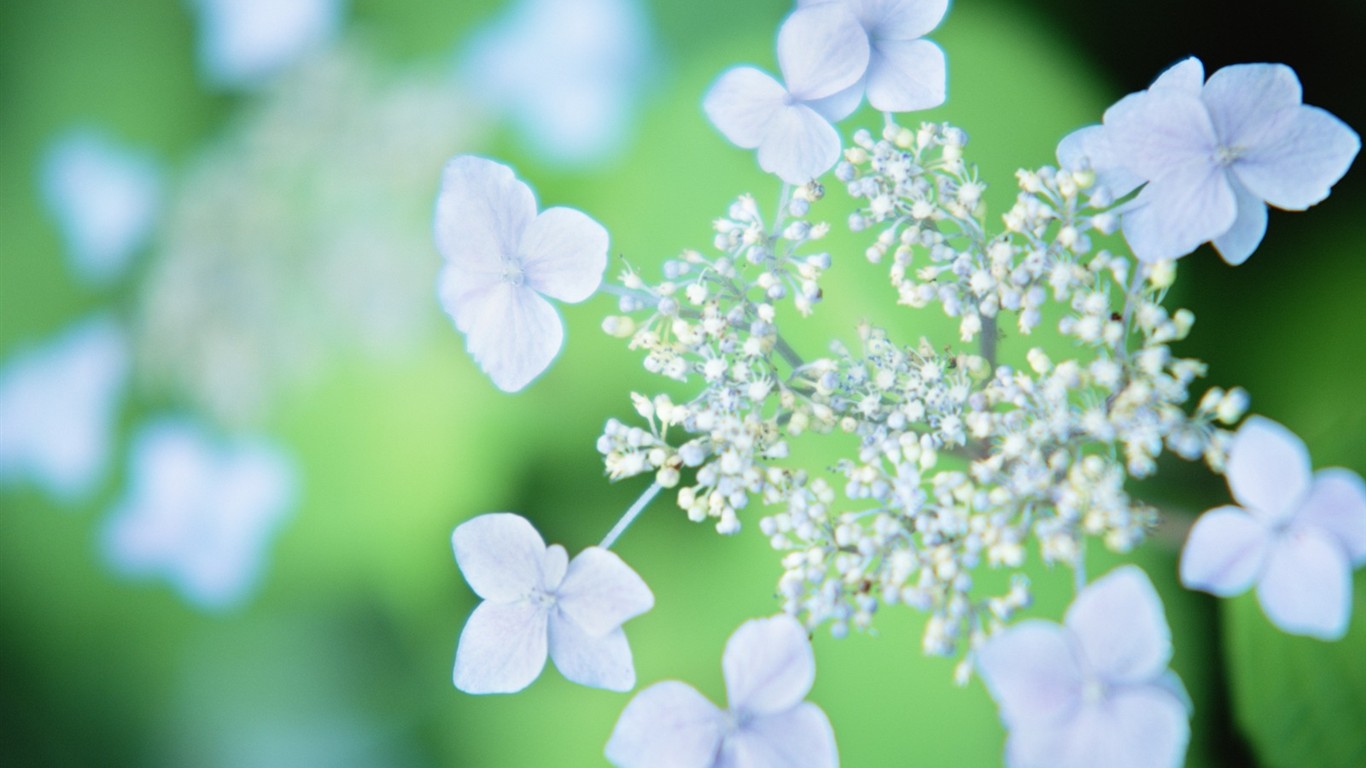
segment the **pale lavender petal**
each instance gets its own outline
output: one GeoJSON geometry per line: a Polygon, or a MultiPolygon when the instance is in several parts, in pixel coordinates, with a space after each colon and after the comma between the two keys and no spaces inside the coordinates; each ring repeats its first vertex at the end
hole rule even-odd
{"type": "Polygon", "coordinates": [[[1351,612],[1351,569],[1345,549],[1329,534],[1312,528],[1299,527],[1287,530],[1272,547],[1265,570],[1258,585],[1257,594],[1264,611],[1272,623],[1287,633],[1307,635],[1326,640],[1340,639],[1346,632],[1351,612]]]}
{"type": "Polygon", "coordinates": [[[618,628],[626,621],[647,611],[653,606],[653,595],[643,580],[615,553],[599,547],[589,547],[575,557],[569,565],[568,572],[558,591],[558,606],[590,635],[599,636],[618,628]]]}
{"type": "Polygon", "coordinates": [[[499,602],[517,601],[540,585],[542,560],[547,549],[543,539],[525,518],[511,513],[491,513],[472,518],[455,528],[452,538],[454,554],[459,568],[475,593],[484,599],[499,602]]]}
{"type": "Polygon", "coordinates": [[[756,718],[740,728],[726,739],[716,768],[836,768],[839,763],[833,730],[825,713],[817,706],[808,702],[788,710],[756,718]]]}
{"type": "Polygon", "coordinates": [[[1243,150],[1231,166],[1232,170],[1249,189],[1272,205],[1287,210],[1302,210],[1327,198],[1332,186],[1347,172],[1360,148],[1360,136],[1332,114],[1315,107],[1302,106],[1289,112],[1284,119],[1267,123],[1260,132],[1249,131],[1243,150]]]}
{"type": "Polygon", "coordinates": [[[831,95],[849,86],[861,77],[868,66],[869,56],[868,35],[853,14],[842,3],[826,3],[800,8],[792,13],[780,27],[777,48],[779,65],[788,91],[798,100],[815,100],[831,95]]]}
{"type": "Polygon", "coordinates": [[[568,570],[569,558],[563,545],[555,544],[547,547],[541,561],[541,572],[540,586],[546,593],[554,593],[561,585],[568,570]]]}
{"type": "Polygon", "coordinates": [[[1106,701],[1085,707],[1064,727],[1053,731],[1012,733],[1009,746],[1013,764],[1054,768],[1149,768],[1182,765],[1189,737],[1188,717],[1184,704],[1164,690],[1151,685],[1113,691],[1106,701]]]}
{"type": "Polygon", "coordinates": [[[1342,468],[1328,468],[1314,474],[1311,488],[1295,519],[1295,524],[1315,527],[1333,535],[1344,548],[1353,564],[1359,565],[1366,561],[1366,482],[1355,472],[1342,468]]]}
{"type": "Polygon", "coordinates": [[[1236,433],[1230,446],[1226,474],[1232,495],[1247,510],[1268,524],[1284,522],[1292,516],[1310,487],[1311,473],[1309,454],[1302,440],[1282,425],[1260,416],[1252,416],[1247,419],[1236,433]]]}
{"type": "Polygon", "coordinates": [[[516,178],[512,170],[506,166],[481,157],[462,155],[451,159],[445,166],[435,208],[434,232],[437,245],[443,258],[467,271],[500,273],[504,258],[515,257],[524,232],[536,216],[536,202],[530,187],[516,178]]]}
{"type": "Polygon", "coordinates": [[[519,391],[546,369],[559,351],[563,342],[563,327],[555,310],[544,298],[529,288],[503,282],[494,285],[487,292],[474,296],[470,304],[471,319],[466,334],[467,350],[500,389],[509,392],[519,391]]]}
{"type": "Polygon", "coordinates": [[[1178,258],[1192,251],[1201,244],[1225,233],[1233,226],[1237,213],[1233,191],[1222,169],[1205,163],[1192,163],[1172,170],[1147,184],[1122,216],[1123,233],[1135,256],[1142,261],[1149,262],[1178,258]]]}
{"type": "Polygon", "coordinates": [[[614,728],[605,750],[606,759],[621,768],[704,768],[712,764],[720,748],[726,725],[726,715],[690,686],[676,681],[665,681],[648,687],[635,696],[623,711],[614,728]]]}
{"type": "Polygon", "coordinates": [[[1173,89],[1197,97],[1201,96],[1205,81],[1203,64],[1198,58],[1188,57],[1167,69],[1156,78],[1149,89],[1173,89]]]}
{"type": "Polygon", "coordinates": [[[832,95],[803,103],[812,109],[832,123],[839,122],[854,112],[859,106],[863,99],[867,78],[867,73],[852,85],[832,95]]]}
{"type": "Polygon", "coordinates": [[[478,300],[480,296],[486,295],[503,281],[500,267],[499,271],[473,269],[447,261],[438,276],[438,297],[443,308],[451,318],[457,329],[466,334],[474,323],[482,306],[478,300]]]}
{"type": "Polygon", "coordinates": [[[1146,180],[1122,166],[1115,157],[1102,125],[1091,125],[1074,131],[1063,138],[1056,150],[1059,167],[1068,170],[1079,170],[1090,168],[1096,175],[1096,185],[1107,189],[1114,199],[1123,198],[1146,180]]]}
{"type": "Polygon", "coordinates": [[[789,184],[804,184],[822,175],[838,161],[840,154],[840,139],[834,128],[817,112],[801,103],[781,109],[775,114],[768,132],[759,147],[758,160],[761,168],[776,175],[789,184]]]}
{"type": "Polygon", "coordinates": [[[1222,144],[1230,147],[1249,146],[1262,137],[1268,125],[1284,118],[1282,113],[1297,108],[1302,103],[1302,90],[1297,77],[1292,69],[1284,65],[1263,63],[1226,66],[1215,72],[1204,86],[1202,96],[1222,144]]]}
{"type": "Polygon", "coordinates": [[[1055,624],[1039,620],[1024,620],[991,637],[976,653],[976,662],[984,682],[1000,709],[1003,722],[1011,729],[1027,726],[1032,727],[1065,721],[1082,703],[1083,673],[1067,631],[1055,624]]]}
{"type": "Polygon", "coordinates": [[[1200,99],[1174,88],[1164,88],[1127,96],[1106,111],[1103,122],[1116,162],[1146,179],[1156,180],[1179,169],[1188,169],[1193,166],[1211,167],[1218,142],[1207,109],[1200,99]]]}
{"type": "Polygon", "coordinates": [[[785,100],[788,96],[786,89],[770,76],[752,67],[735,67],[723,73],[707,92],[703,102],[704,110],[712,123],[729,140],[741,148],[756,149],[763,140],[776,114],[785,107],[785,100]]]}
{"type": "Polygon", "coordinates": [[[1092,670],[1111,683],[1138,682],[1150,680],[1165,668],[1171,656],[1170,632],[1164,615],[1162,603],[1147,575],[1137,567],[1129,565],[1117,568],[1083,589],[1066,612],[1065,624],[1075,635],[1092,670]]]}
{"type": "Polygon", "coordinates": [[[607,262],[609,240],[607,230],[600,224],[580,211],[555,206],[540,213],[525,232],[520,248],[521,264],[527,285],[542,294],[570,303],[582,301],[592,295],[600,285],[607,262]]]}
{"type": "Polygon", "coordinates": [[[590,635],[572,620],[558,614],[552,614],[548,623],[549,653],[556,667],[568,680],[586,686],[616,691],[627,691],[634,687],[636,679],[630,649],[624,631],[619,628],[602,635],[590,635]]]}
{"type": "Polygon", "coordinates": [[[1224,597],[1240,594],[1250,588],[1262,571],[1271,541],[1271,534],[1266,525],[1237,507],[1225,506],[1207,511],[1194,524],[1182,551],[1179,575],[1184,586],[1224,597]]]}
{"type": "Polygon", "coordinates": [[[943,104],[946,98],[946,65],[944,53],[936,44],[927,40],[879,40],[871,54],[867,77],[867,95],[869,104],[880,111],[895,112],[928,109],[943,104]]]}
{"type": "Polygon", "coordinates": [[[875,42],[894,40],[906,41],[921,37],[933,30],[942,20],[948,8],[948,0],[848,0],[850,5],[875,42]]]}
{"type": "Polygon", "coordinates": [[[773,617],[746,621],[729,638],[723,656],[722,665],[731,711],[755,714],[766,714],[783,711],[801,702],[814,683],[815,669],[814,656],[806,632],[796,620],[784,613],[773,617]]]}
{"type": "Polygon", "coordinates": [[[545,664],[547,649],[547,613],[542,607],[526,600],[512,603],[481,602],[474,610],[461,633],[456,655],[453,678],[456,687],[469,694],[512,693],[523,689],[538,677],[545,664]]]}
{"type": "Polygon", "coordinates": [[[1267,207],[1260,198],[1248,191],[1246,187],[1235,179],[1229,179],[1235,197],[1237,213],[1233,226],[1226,232],[1213,240],[1213,245],[1227,263],[1234,266],[1242,264],[1252,254],[1263,239],[1267,226],[1267,207]]]}

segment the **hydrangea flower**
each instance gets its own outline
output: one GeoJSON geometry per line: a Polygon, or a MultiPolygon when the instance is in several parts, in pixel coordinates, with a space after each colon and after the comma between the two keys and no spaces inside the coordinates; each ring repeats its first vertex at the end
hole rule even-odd
{"type": "Polygon", "coordinates": [[[984,681],[1001,710],[1001,717],[1008,730],[1007,763],[1017,766],[1139,768],[1143,766],[1181,766],[1189,736],[1188,701],[1179,680],[1167,668],[1171,655],[1170,634],[1159,598],[1144,572],[1133,566],[1122,566],[1081,590],[1060,625],[1041,620],[1025,620],[991,637],[978,651],[977,663],[984,681]]]}
{"type": "Polygon", "coordinates": [[[475,34],[461,63],[462,76],[476,97],[494,109],[509,115],[530,146],[540,157],[567,166],[584,166],[607,159],[623,150],[642,89],[653,67],[651,31],[643,4],[634,0],[523,0],[510,6],[507,12],[475,34]]]}
{"type": "Polygon", "coordinates": [[[17,352],[0,371],[0,485],[29,479],[65,503],[87,496],[103,476],[109,460],[117,407],[127,384],[130,363],[127,342],[121,330],[109,318],[99,317],[80,322],[46,345],[17,352]]]}
{"type": "Polygon", "coordinates": [[[217,85],[231,87],[251,86],[277,73],[334,36],[342,21],[342,0],[188,0],[199,16],[198,52],[201,69],[210,81],[217,85]]]}
{"type": "Polygon", "coordinates": [[[1284,631],[1329,640],[1341,638],[1347,630],[1352,602],[1352,569],[1366,562],[1366,485],[1357,473],[1337,467],[1312,473],[1306,445],[1283,425],[1255,415],[1242,425],[1231,443],[1226,473],[1231,493],[1240,506],[1223,506],[1208,511],[1195,522],[1183,551],[1179,570],[1184,585],[1223,597],[1240,594],[1256,583],[1258,600],[1269,619],[1284,631]]]}
{"type": "Polygon", "coordinates": [[[103,549],[114,569],[132,577],[160,577],[169,581],[188,602],[207,609],[224,609],[239,603],[255,588],[262,570],[264,549],[297,498],[293,465],[279,450],[259,440],[242,440],[222,445],[192,423],[176,419],[165,419],[142,427],[131,449],[129,486],[124,497],[112,511],[103,531],[103,549]]]}
{"type": "Polygon", "coordinates": [[[451,539],[457,564],[472,589],[483,599],[470,616],[460,636],[453,673],[454,686],[468,693],[511,693],[523,689],[539,676],[548,653],[566,679],[588,686],[625,692],[635,686],[635,674],[630,649],[621,624],[653,607],[653,595],[641,578],[612,551],[590,546],[570,561],[563,546],[546,544],[526,519],[510,513],[493,513],[474,518],[457,527],[451,539]]]}
{"type": "Polygon", "coordinates": [[[787,768],[833,768],[839,764],[833,731],[826,715],[817,705],[803,701],[815,678],[814,655],[805,630],[792,616],[784,614],[745,622],[728,639],[722,663],[730,709],[722,711],[688,685],[674,680],[658,683],[638,693],[621,713],[604,753],[613,764],[627,768],[663,767],[678,768],[761,768],[778,765],[787,768]]]}
{"type": "Polygon", "coordinates": [[[445,167],[435,210],[435,240],[445,262],[438,284],[441,305],[466,338],[468,351],[499,388],[509,392],[520,390],[549,366],[563,344],[563,325],[546,296],[574,304],[592,295],[600,285],[607,261],[608,235],[603,226],[577,210],[553,206],[538,214],[534,193],[506,166],[475,156],[456,156],[445,167]]]}
{"type": "MultiPolygon", "coordinates": [[[[941,23],[947,9],[949,0],[833,0],[846,6],[856,17],[868,38],[870,54],[865,70],[855,83],[836,94],[821,100],[813,106],[832,121],[839,121],[855,110],[866,92],[869,104],[875,109],[885,112],[899,112],[927,109],[943,104],[946,98],[946,64],[944,52],[938,45],[922,38],[941,23]]],[[[832,0],[798,0],[798,7],[807,7],[832,0]]]]}
{"type": "Polygon", "coordinates": [[[45,153],[40,174],[40,185],[45,204],[58,224],[72,270],[86,282],[97,285],[108,283],[124,272],[134,252],[144,245],[156,220],[161,200],[161,171],[148,155],[129,148],[94,130],[76,129],[55,139],[45,153]]]}
{"type": "Polygon", "coordinates": [[[777,55],[785,85],[754,67],[736,67],[724,72],[704,97],[704,108],[711,122],[733,143],[745,149],[758,149],[759,166],[790,184],[803,184],[823,174],[839,160],[840,136],[813,103],[836,94],[855,84],[863,75],[869,63],[869,38],[857,19],[843,4],[831,2],[800,8],[788,17],[778,32],[777,55]]]}
{"type": "Polygon", "coordinates": [[[1127,96],[1105,112],[1102,126],[1068,138],[1059,154],[1071,160],[1089,150],[1091,164],[1101,174],[1120,169],[1127,182],[1116,183],[1119,195],[1144,182],[1143,190],[1123,211],[1123,232],[1136,257],[1147,262],[1179,258],[1209,240],[1229,264],[1242,264],[1259,244],[1266,230],[1268,204],[1287,210],[1303,210],[1325,198],[1350,165],[1361,145],[1357,133],[1323,109],[1303,105],[1300,82],[1291,68],[1277,64],[1249,64],[1224,67],[1205,80],[1202,62],[1191,57],[1166,71],[1148,90],[1127,96]]]}

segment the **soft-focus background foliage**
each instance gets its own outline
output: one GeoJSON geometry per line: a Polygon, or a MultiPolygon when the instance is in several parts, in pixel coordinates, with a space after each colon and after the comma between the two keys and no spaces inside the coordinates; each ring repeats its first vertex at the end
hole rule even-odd
{"type": "MultiPolygon", "coordinates": [[[[503,158],[532,183],[543,203],[577,206],[608,226],[616,254],[651,273],[665,257],[710,243],[709,223],[741,191],[771,205],[777,184],[707,126],[698,104],[709,81],[734,62],[773,68],[772,40],[787,3],[715,1],[640,3],[652,35],[620,150],[586,164],[552,160],[453,78],[476,30],[507,11],[497,1],[353,0],[338,38],[342,74],[235,91],[210,88],[196,73],[194,17],[179,0],[7,0],[0,9],[0,359],[98,309],[134,324],[141,374],[120,414],[112,464],[93,500],[62,506],[26,484],[0,488],[0,762],[6,765],[385,766],[594,766],[627,696],[569,685],[551,668],[521,696],[472,698],[453,689],[449,676],[456,636],[475,600],[455,569],[448,541],[453,526],[483,511],[518,510],[572,552],[597,541],[646,483],[607,483],[592,444],[608,416],[632,417],[627,391],[660,391],[634,354],[596,329],[609,298],[564,308],[569,341],[557,364],[520,396],[502,395],[478,372],[433,298],[438,259],[426,229],[442,158],[466,150],[503,158]],[[102,522],[127,480],[129,437],[149,416],[190,413],[230,431],[262,432],[291,452],[301,474],[301,500],[266,553],[260,588],[240,607],[197,611],[160,582],[122,580],[107,568],[98,543],[102,522]],[[164,275],[181,233],[165,220],[122,283],[91,289],[73,278],[38,190],[40,160],[51,139],[73,125],[93,125],[156,156],[166,169],[170,212],[226,181],[266,207],[268,226],[249,232],[238,207],[182,214],[204,242],[242,238],[258,257],[247,281],[232,281],[236,262],[168,284],[164,275]],[[236,339],[260,376],[205,396],[200,357],[165,352],[218,334],[236,339]],[[362,232],[316,200],[337,188],[391,230],[362,232]],[[165,320],[148,308],[169,293],[199,310],[165,320]],[[246,416],[220,400],[262,386],[246,416]],[[382,284],[400,304],[365,307],[366,290],[382,284]],[[297,376],[290,367],[300,349],[314,356],[297,376]],[[252,149],[260,135],[280,138],[284,147],[252,149]],[[300,242],[270,242],[277,230],[300,242]]],[[[1307,101],[1366,129],[1360,86],[1366,10],[1354,0],[1276,4],[1238,2],[1129,4],[960,0],[933,38],[948,51],[950,104],[925,116],[964,126],[998,212],[1013,198],[1013,169],[1050,162],[1056,140],[1187,53],[1203,56],[1209,71],[1233,61],[1285,61],[1300,70],[1307,101]]],[[[1176,301],[1200,319],[1183,352],[1209,361],[1211,385],[1247,387],[1254,410],[1284,423],[1308,441],[1316,464],[1366,470],[1366,192],[1361,160],[1330,200],[1305,215],[1274,214],[1261,251],[1235,271],[1205,249],[1182,261],[1176,301]]],[[[1177,524],[1137,555],[1162,592],[1175,637],[1175,664],[1196,703],[1191,765],[1366,765],[1366,578],[1358,572],[1353,629],[1331,645],[1274,633],[1250,596],[1223,603],[1181,590],[1174,577],[1181,517],[1227,501],[1224,483],[1200,467],[1173,463],[1139,490],[1174,510],[1177,524]]],[[[950,662],[919,655],[920,619],[899,608],[880,615],[875,635],[815,636],[819,674],[812,698],[830,713],[845,765],[972,765],[998,763],[1004,734],[982,686],[954,687],[950,662]]],[[[677,677],[721,701],[720,650],[742,620],[774,612],[778,557],[757,532],[757,510],[734,539],[687,521],[663,496],[616,547],[655,590],[656,609],[627,625],[642,684],[677,677]]],[[[849,339],[861,318],[947,345],[956,336],[941,317],[894,308],[884,272],[863,262],[860,240],[843,232],[823,304],[795,339],[812,356],[831,335],[849,339]]],[[[1039,571],[1037,615],[1056,618],[1071,595],[1068,574],[1039,571]]],[[[843,230],[839,193],[815,209],[843,230]]],[[[860,112],[843,127],[879,126],[881,117],[860,112]]],[[[1005,353],[1019,355],[1025,343],[1009,337],[1005,353]]],[[[1115,561],[1095,554],[1092,574],[1115,561]]]]}

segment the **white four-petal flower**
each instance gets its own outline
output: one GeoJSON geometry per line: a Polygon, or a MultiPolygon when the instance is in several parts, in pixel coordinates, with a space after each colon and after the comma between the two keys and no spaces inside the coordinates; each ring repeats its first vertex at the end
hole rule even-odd
{"type": "Polygon", "coordinates": [[[1082,590],[1067,611],[1063,625],[1041,620],[1025,620],[991,637],[978,651],[977,663],[984,681],[1001,710],[1001,717],[1008,730],[1007,763],[1014,766],[1138,768],[1182,765],[1189,735],[1188,702],[1179,680],[1167,668],[1171,654],[1170,635],[1161,602],[1146,575],[1134,566],[1122,566],[1082,590]]]}
{"type": "Polygon", "coordinates": [[[831,124],[811,103],[829,97],[855,84],[867,69],[869,58],[869,38],[855,16],[841,3],[829,2],[798,9],[785,20],[778,34],[777,55],[785,86],[755,67],[735,67],[722,74],[704,97],[704,108],[711,122],[733,143],[745,149],[758,149],[758,161],[762,169],[775,174],[788,184],[803,184],[823,174],[838,161],[841,139],[831,124]]]}
{"type": "Polygon", "coordinates": [[[686,683],[667,681],[652,685],[635,696],[620,716],[605,750],[608,760],[622,768],[832,768],[839,764],[833,731],[823,710],[804,700],[815,678],[814,656],[805,631],[796,620],[784,614],[745,622],[732,635],[726,645],[722,665],[730,707],[723,712],[686,683]]]}
{"type": "Polygon", "coordinates": [[[1147,184],[1123,212],[1123,230],[1130,246],[1141,261],[1179,258],[1210,240],[1229,264],[1242,264],[1261,241],[1267,225],[1267,204],[1288,210],[1303,210],[1323,200],[1349,167],[1360,147],[1360,137],[1340,120],[1322,109],[1302,104],[1301,86],[1293,70],[1280,64],[1245,64],[1222,68],[1205,81],[1200,61],[1191,57],[1168,70],[1148,90],[1129,95],[1106,111],[1101,129],[1084,129],[1059,156],[1092,150],[1091,163],[1099,173],[1121,169],[1131,182],[1147,184]]]}
{"type": "Polygon", "coordinates": [[[199,16],[198,53],[201,70],[214,84],[231,87],[253,86],[284,69],[334,36],[342,21],[343,0],[187,0],[199,16]]]}
{"type": "Polygon", "coordinates": [[[1259,602],[1269,619],[1283,631],[1332,640],[1343,636],[1350,620],[1353,567],[1366,563],[1366,484],[1355,472],[1337,467],[1312,473],[1307,448],[1298,437],[1276,422],[1254,415],[1238,430],[1231,444],[1226,473],[1231,493],[1241,506],[1225,506],[1210,510],[1197,520],[1183,549],[1180,571],[1184,585],[1224,597],[1240,594],[1256,583],[1259,602]]]}
{"type": "Polygon", "coordinates": [[[538,214],[534,193],[508,167],[477,156],[455,156],[445,167],[435,212],[435,240],[445,262],[437,285],[442,306],[466,339],[468,351],[501,390],[519,391],[548,367],[563,343],[563,324],[546,296],[574,304],[587,298],[599,287],[607,263],[608,235],[603,226],[577,210],[554,206],[538,214]]]}
{"type": "Polygon", "coordinates": [[[563,546],[548,546],[527,520],[511,513],[492,513],[473,518],[456,528],[451,539],[457,564],[474,592],[483,599],[466,623],[459,640],[453,674],[454,686],[468,693],[511,693],[523,689],[539,676],[548,653],[566,679],[588,686],[623,691],[634,687],[635,675],[630,649],[621,624],[653,607],[653,596],[644,581],[613,552],[590,546],[570,561],[563,546]]]}

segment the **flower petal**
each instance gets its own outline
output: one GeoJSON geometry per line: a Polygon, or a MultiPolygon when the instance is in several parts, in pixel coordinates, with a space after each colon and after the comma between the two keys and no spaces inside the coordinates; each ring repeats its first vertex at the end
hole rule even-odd
{"type": "Polygon", "coordinates": [[[802,701],[814,683],[815,667],[813,652],[805,631],[795,619],[785,613],[768,618],[745,621],[729,638],[723,656],[722,665],[731,711],[755,714],[768,714],[789,709],[802,701]]]}
{"type": "Polygon", "coordinates": [[[665,681],[648,687],[635,696],[623,711],[615,726],[605,749],[606,758],[615,765],[625,768],[667,768],[675,766],[710,766],[720,748],[726,725],[724,713],[687,684],[675,681],[665,681]]]}
{"type": "Polygon", "coordinates": [[[1268,125],[1280,119],[1280,113],[1300,106],[1302,102],[1302,89],[1294,70],[1285,65],[1260,63],[1226,66],[1215,72],[1204,86],[1202,96],[1221,142],[1224,146],[1247,146],[1253,137],[1260,138],[1268,125]]]}
{"type": "Polygon", "coordinates": [[[452,544],[458,567],[475,593],[485,600],[508,602],[518,600],[541,584],[541,562],[547,550],[542,538],[525,518],[511,513],[493,513],[478,516],[459,525],[453,532],[452,544]]]}
{"type": "Polygon", "coordinates": [[[1007,748],[1013,764],[1057,768],[1145,768],[1182,765],[1189,737],[1188,715],[1182,702],[1165,690],[1155,686],[1141,686],[1117,691],[1100,704],[1084,707],[1066,727],[1053,730],[1012,732],[1007,748]]]}
{"type": "Polygon", "coordinates": [[[1346,552],[1330,535],[1312,528],[1296,527],[1286,531],[1272,547],[1264,573],[1258,585],[1258,598],[1268,618],[1286,633],[1307,635],[1326,640],[1340,639],[1346,632],[1351,610],[1351,570],[1346,552]]]}
{"type": "Polygon", "coordinates": [[[758,151],[758,160],[762,169],[777,175],[784,181],[794,185],[807,183],[827,171],[838,161],[840,153],[840,140],[835,130],[819,113],[801,103],[779,109],[775,114],[758,151]]]}
{"type": "Polygon", "coordinates": [[[866,87],[867,73],[846,88],[830,96],[804,102],[808,106],[833,124],[847,117],[857,109],[862,101],[866,87]]]}
{"type": "Polygon", "coordinates": [[[473,296],[469,303],[469,325],[465,331],[468,351],[499,388],[508,392],[518,391],[546,369],[559,351],[563,342],[563,327],[555,310],[547,301],[530,288],[499,282],[484,292],[473,296]]]}
{"type": "Polygon", "coordinates": [[[867,92],[869,104],[880,111],[895,112],[928,109],[943,104],[946,98],[946,65],[944,53],[936,44],[927,40],[879,40],[873,49],[868,67],[867,92]]]}
{"type": "Polygon", "coordinates": [[[1222,169],[1202,162],[1181,166],[1148,183],[1123,215],[1123,232],[1136,258],[1146,262],[1178,258],[1192,251],[1201,244],[1225,233],[1233,226],[1237,215],[1236,203],[1232,189],[1222,169]]]}
{"type": "Polygon", "coordinates": [[[634,687],[636,679],[631,652],[624,631],[618,628],[603,635],[591,636],[571,619],[557,613],[552,613],[549,620],[549,653],[557,668],[570,681],[591,687],[617,691],[627,691],[634,687]]]}
{"type": "Polygon", "coordinates": [[[949,0],[851,0],[850,5],[855,14],[869,31],[869,35],[876,42],[893,40],[902,41],[912,40],[923,36],[939,25],[947,11],[949,0]]]}
{"type": "Polygon", "coordinates": [[[1303,210],[1327,197],[1331,188],[1346,172],[1360,149],[1360,136],[1334,115],[1315,107],[1303,106],[1294,110],[1285,118],[1266,125],[1263,131],[1248,138],[1245,150],[1232,165],[1232,170],[1251,191],[1272,205],[1287,210],[1303,210]]]}
{"type": "Polygon", "coordinates": [[[1271,540],[1267,526],[1238,507],[1225,506],[1207,511],[1194,523],[1182,552],[1180,566],[1180,577],[1183,585],[1190,589],[1202,590],[1221,597],[1233,596],[1249,589],[1260,574],[1266,561],[1271,540]]]}
{"type": "Polygon", "coordinates": [[[740,728],[725,740],[717,768],[835,768],[839,763],[833,730],[825,713],[814,704],[807,702],[788,710],[756,718],[740,728]]]}
{"type": "Polygon", "coordinates": [[[515,254],[524,232],[536,215],[535,197],[529,186],[517,179],[509,167],[481,157],[463,155],[452,158],[445,166],[436,203],[434,231],[437,246],[444,259],[470,271],[495,272],[501,269],[501,258],[515,254]]]}
{"type": "Polygon", "coordinates": [[[1106,111],[1103,122],[1116,162],[1146,179],[1155,180],[1178,169],[1194,166],[1208,167],[1213,165],[1213,156],[1218,144],[1214,128],[1205,105],[1200,99],[1177,88],[1159,88],[1125,97],[1106,111]]]}
{"type": "Polygon", "coordinates": [[[542,294],[570,303],[575,303],[590,297],[601,283],[607,260],[609,240],[607,230],[600,224],[580,211],[555,206],[540,213],[526,230],[521,243],[521,263],[527,285],[542,294]]]}
{"type": "Polygon", "coordinates": [[[1188,57],[1167,69],[1157,77],[1148,90],[1167,88],[1173,89],[1197,97],[1201,96],[1205,81],[1203,64],[1197,57],[1188,57]]]}
{"type": "Polygon", "coordinates": [[[530,601],[523,600],[512,603],[484,602],[477,606],[462,631],[457,650],[453,676],[455,687],[472,694],[497,693],[512,693],[523,689],[538,677],[544,666],[547,650],[547,612],[530,601]]]}
{"type": "Polygon", "coordinates": [[[1311,479],[1309,454],[1302,440],[1282,425],[1260,416],[1252,416],[1245,421],[1235,435],[1230,446],[1226,474],[1232,496],[1247,510],[1267,523],[1272,524],[1288,520],[1309,488],[1311,479]]]}
{"type": "Polygon", "coordinates": [[[770,76],[752,67],[735,67],[723,73],[707,92],[703,102],[704,110],[712,123],[731,142],[742,148],[753,149],[759,146],[777,112],[784,108],[784,100],[788,95],[786,89],[770,76]]]}
{"type": "Polygon", "coordinates": [[[1065,721],[1082,703],[1082,671],[1067,632],[1054,623],[1038,620],[1024,620],[992,636],[976,653],[976,663],[988,690],[1000,709],[1003,722],[1010,728],[1041,726],[1065,721]]]}
{"type": "Polygon", "coordinates": [[[1229,179],[1235,197],[1237,213],[1234,223],[1229,230],[1212,241],[1214,246],[1227,263],[1234,266],[1240,265],[1252,254],[1263,239],[1267,226],[1267,207],[1260,198],[1248,191],[1246,187],[1235,179],[1229,179]]]}
{"type": "Polygon", "coordinates": [[[1165,668],[1171,656],[1170,632],[1164,615],[1162,603],[1147,575],[1136,566],[1121,566],[1094,582],[1081,591],[1067,611],[1064,624],[1074,632],[1092,669],[1108,682],[1142,682],[1150,680],[1165,668]]]}
{"type": "Polygon", "coordinates": [[[1074,131],[1063,138],[1056,150],[1059,167],[1068,170],[1077,170],[1089,168],[1096,173],[1096,185],[1107,189],[1114,200],[1127,195],[1146,180],[1123,167],[1115,157],[1102,125],[1091,125],[1074,131]]]}
{"type": "Polygon", "coordinates": [[[862,77],[869,63],[869,43],[867,34],[854,15],[842,3],[824,3],[800,8],[789,15],[780,28],[777,46],[778,61],[788,91],[798,100],[812,100],[831,95],[847,87],[862,77]]]}
{"type": "Polygon", "coordinates": [[[1356,566],[1366,561],[1366,482],[1355,472],[1342,468],[1329,468],[1315,473],[1309,493],[1296,517],[1296,524],[1316,527],[1332,534],[1344,548],[1351,562],[1356,566]]]}
{"type": "Polygon", "coordinates": [[[611,551],[594,546],[584,550],[570,562],[568,572],[558,591],[558,606],[590,635],[601,636],[618,628],[626,621],[653,608],[653,595],[640,576],[611,551]]]}

